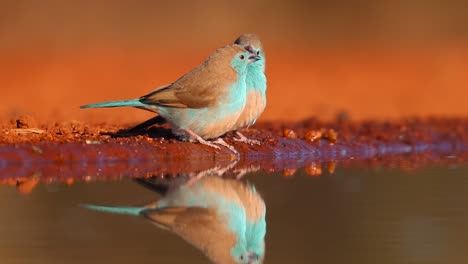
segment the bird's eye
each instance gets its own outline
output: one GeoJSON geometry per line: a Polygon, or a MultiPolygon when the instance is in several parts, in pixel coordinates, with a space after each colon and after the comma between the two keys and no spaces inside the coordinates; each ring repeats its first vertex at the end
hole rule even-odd
{"type": "Polygon", "coordinates": [[[241,55],[239,56],[241,60],[244,60],[245,59],[244,55],[241,55]]]}
{"type": "Polygon", "coordinates": [[[256,54],[259,55],[260,53],[260,51],[257,51],[256,54]]]}
{"type": "Polygon", "coordinates": [[[244,258],[244,256],[242,255],[240,255],[240,259],[243,260],[244,258]]]}

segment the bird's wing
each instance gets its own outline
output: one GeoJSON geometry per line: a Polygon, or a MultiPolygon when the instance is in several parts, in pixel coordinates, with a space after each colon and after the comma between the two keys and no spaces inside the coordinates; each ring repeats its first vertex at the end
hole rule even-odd
{"type": "Polygon", "coordinates": [[[228,93],[228,86],[236,81],[237,77],[236,72],[228,65],[207,61],[186,74],[171,84],[163,86],[140,98],[140,102],[147,104],[159,105],[159,106],[179,108],[202,108],[211,106],[223,95],[228,93]]]}
{"type": "Polygon", "coordinates": [[[219,254],[225,250],[228,252],[236,244],[236,235],[230,232],[225,223],[225,219],[219,219],[215,211],[211,209],[196,207],[173,207],[161,209],[149,210],[142,213],[146,218],[150,220],[155,224],[159,226],[172,231],[194,246],[211,256],[219,254]]]}
{"type": "Polygon", "coordinates": [[[166,85],[162,86],[154,90],[148,94],[140,97],[139,101],[145,104],[156,105],[168,107],[181,108],[185,108],[188,106],[181,102],[176,95],[176,91],[173,86],[173,83],[166,85]]]}

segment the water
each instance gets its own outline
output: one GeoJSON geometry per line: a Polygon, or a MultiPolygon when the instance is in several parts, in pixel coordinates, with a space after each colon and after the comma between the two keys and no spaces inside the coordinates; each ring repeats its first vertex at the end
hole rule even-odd
{"type": "MultiPolygon", "coordinates": [[[[467,263],[468,259],[468,177],[468,164],[424,168],[406,171],[376,167],[372,168],[338,168],[333,174],[325,173],[318,177],[308,176],[302,168],[293,177],[286,177],[281,173],[268,174],[261,172],[250,173],[241,179],[250,181],[263,196],[267,210],[266,258],[264,263],[467,263]]],[[[142,217],[95,212],[78,206],[83,203],[123,205],[141,205],[155,200],[156,194],[127,178],[115,181],[99,182],[78,182],[69,186],[57,183],[39,185],[28,195],[20,195],[13,186],[1,185],[0,190],[0,256],[1,263],[207,263],[207,258],[198,250],[175,235],[154,225],[142,217]]]]}

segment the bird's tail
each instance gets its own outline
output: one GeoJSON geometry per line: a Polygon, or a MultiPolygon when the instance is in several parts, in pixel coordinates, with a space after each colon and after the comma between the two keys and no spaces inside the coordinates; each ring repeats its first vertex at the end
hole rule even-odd
{"type": "Polygon", "coordinates": [[[82,108],[101,108],[120,107],[143,107],[147,106],[143,103],[138,100],[140,99],[132,99],[130,100],[125,100],[111,101],[98,103],[83,105],[79,107],[82,108]]]}
{"type": "Polygon", "coordinates": [[[86,204],[82,204],[81,207],[92,210],[96,211],[103,212],[118,214],[124,214],[137,216],[141,214],[141,212],[142,212],[148,209],[149,208],[143,207],[121,207],[105,206],[86,204]]]}

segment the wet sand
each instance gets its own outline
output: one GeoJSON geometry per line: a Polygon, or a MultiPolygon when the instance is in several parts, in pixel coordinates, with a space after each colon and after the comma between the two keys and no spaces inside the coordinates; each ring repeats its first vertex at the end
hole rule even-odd
{"type": "Polygon", "coordinates": [[[460,164],[468,161],[468,119],[430,118],[415,118],[396,121],[350,121],[343,117],[332,122],[323,122],[316,119],[307,119],[300,122],[262,122],[243,132],[247,137],[260,141],[260,145],[251,145],[234,141],[231,133],[223,137],[227,142],[235,147],[241,155],[237,156],[227,148],[216,149],[196,143],[182,142],[172,136],[167,125],[150,127],[136,134],[129,134],[124,130],[129,126],[72,122],[44,124],[27,117],[11,121],[0,128],[0,167],[1,183],[17,185],[26,194],[40,181],[48,183],[57,181],[71,184],[76,181],[86,181],[118,179],[125,177],[173,177],[183,174],[195,175],[208,171],[226,170],[228,177],[242,177],[244,173],[262,170],[268,172],[282,171],[285,177],[290,177],[303,167],[309,176],[319,176],[323,173],[332,173],[337,166],[352,167],[396,167],[406,170],[411,170],[438,165],[460,164]]]}

